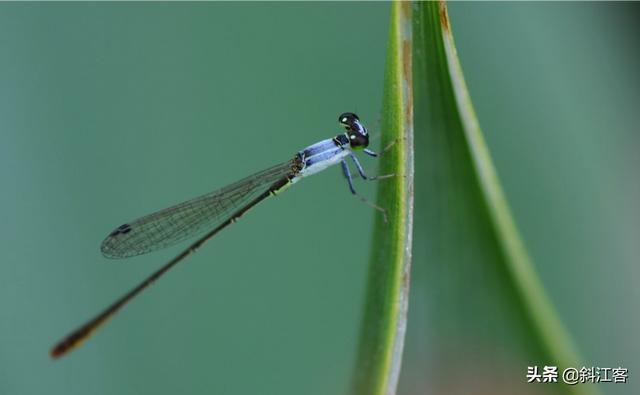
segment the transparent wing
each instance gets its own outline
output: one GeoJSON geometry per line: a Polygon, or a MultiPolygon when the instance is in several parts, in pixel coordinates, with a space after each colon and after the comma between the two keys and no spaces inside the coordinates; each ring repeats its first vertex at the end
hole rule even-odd
{"type": "Polygon", "coordinates": [[[227,220],[231,214],[263,193],[274,183],[291,173],[294,165],[294,161],[289,161],[260,172],[218,190],[140,218],[122,225],[117,228],[106,237],[101,246],[102,254],[109,258],[124,258],[143,254],[169,246],[207,231],[227,220]]]}

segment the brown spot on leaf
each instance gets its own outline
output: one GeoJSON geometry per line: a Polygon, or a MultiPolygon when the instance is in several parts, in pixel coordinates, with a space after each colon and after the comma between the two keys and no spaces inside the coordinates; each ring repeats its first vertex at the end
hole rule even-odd
{"type": "Polygon", "coordinates": [[[445,1],[444,0],[440,0],[439,5],[439,11],[440,19],[442,27],[445,31],[449,31],[449,23],[447,10],[445,1]]]}
{"type": "Polygon", "coordinates": [[[411,58],[412,53],[411,40],[402,40],[402,63],[403,73],[407,80],[406,82],[411,86],[412,59],[411,58]]]}
{"type": "Polygon", "coordinates": [[[402,1],[400,7],[402,13],[405,18],[410,18],[411,16],[411,5],[412,3],[408,1],[402,1]]]}
{"type": "Polygon", "coordinates": [[[408,89],[408,97],[406,97],[407,103],[405,103],[405,115],[406,119],[410,120],[410,123],[413,123],[413,118],[412,75],[412,44],[411,40],[406,39],[402,41],[402,65],[405,82],[404,80],[405,85],[408,89]]]}
{"type": "Polygon", "coordinates": [[[408,271],[404,271],[402,275],[402,284],[403,290],[408,291],[410,283],[410,277],[408,271]]]}

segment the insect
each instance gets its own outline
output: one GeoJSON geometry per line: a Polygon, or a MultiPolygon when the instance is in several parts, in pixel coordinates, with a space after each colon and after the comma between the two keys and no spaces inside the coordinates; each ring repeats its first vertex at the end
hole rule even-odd
{"type": "MultiPolygon", "coordinates": [[[[374,158],[380,155],[367,148],[369,144],[369,133],[356,114],[347,112],[340,115],[338,121],[345,128],[345,132],[307,147],[300,151],[290,160],[257,173],[218,190],[140,218],[117,227],[106,237],[101,246],[102,255],[109,258],[124,258],[139,255],[170,246],[186,239],[201,235],[199,239],[95,317],[66,336],[49,351],[53,359],[62,356],[91,336],[94,332],[141,292],[177,264],[198,250],[201,246],[266,198],[281,192],[302,179],[340,163],[351,192],[363,201],[382,213],[386,222],[386,211],[357,194],[346,159],[352,159],[362,179],[373,180],[394,176],[368,177],[353,151],[360,150],[374,158]]],[[[391,145],[379,153],[384,153],[391,145]]]]}

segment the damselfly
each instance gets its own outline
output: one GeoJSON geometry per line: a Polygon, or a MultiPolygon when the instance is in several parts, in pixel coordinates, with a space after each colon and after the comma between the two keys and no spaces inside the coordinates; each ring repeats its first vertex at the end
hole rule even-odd
{"type": "Polygon", "coordinates": [[[193,253],[220,231],[234,222],[253,207],[268,197],[277,194],[303,178],[340,163],[352,193],[382,213],[386,217],[384,210],[358,195],[354,188],[352,178],[346,160],[348,156],[353,161],[361,177],[369,181],[384,177],[368,177],[353,151],[361,149],[365,154],[375,157],[379,155],[368,148],[369,138],[367,130],[355,113],[343,113],[337,118],[347,131],[332,138],[323,140],[300,151],[291,160],[255,174],[221,189],[124,224],[118,227],[108,235],[101,245],[102,254],[109,258],[124,258],[143,254],[172,245],[185,239],[201,235],[199,239],[95,317],[71,333],[49,350],[52,357],[60,357],[88,338],[91,334],[136,296],[178,263],[193,253]]]}

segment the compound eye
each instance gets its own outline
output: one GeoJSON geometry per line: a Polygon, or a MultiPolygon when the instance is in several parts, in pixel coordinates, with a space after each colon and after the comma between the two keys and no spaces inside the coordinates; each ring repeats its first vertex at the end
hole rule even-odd
{"type": "Polygon", "coordinates": [[[342,124],[346,125],[350,125],[355,121],[359,121],[359,119],[357,115],[353,113],[349,112],[348,112],[341,114],[338,119],[338,121],[342,124]]]}

